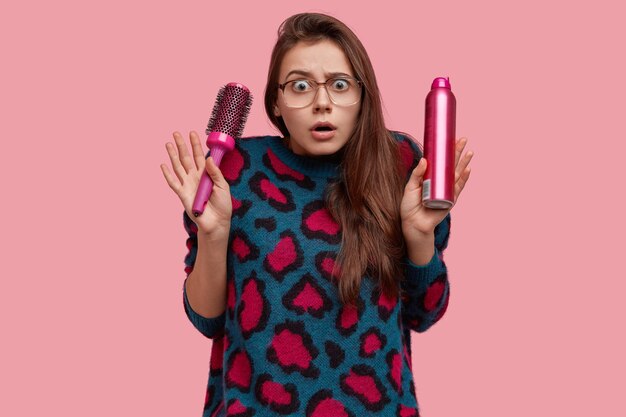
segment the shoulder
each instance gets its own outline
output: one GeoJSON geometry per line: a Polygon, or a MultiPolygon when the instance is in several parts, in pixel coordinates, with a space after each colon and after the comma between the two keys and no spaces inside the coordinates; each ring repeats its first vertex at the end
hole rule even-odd
{"type": "Polygon", "coordinates": [[[400,149],[414,157],[414,159],[419,159],[423,156],[422,148],[418,141],[413,137],[409,134],[404,132],[398,131],[389,131],[392,136],[398,143],[400,149]]]}
{"type": "Polygon", "coordinates": [[[281,142],[281,137],[272,135],[257,135],[253,136],[248,136],[239,138],[235,142],[235,149],[245,154],[254,155],[262,155],[267,152],[267,148],[272,148],[276,146],[275,144],[281,142]]]}
{"type": "Polygon", "coordinates": [[[254,136],[248,136],[239,138],[235,141],[236,147],[239,147],[243,149],[253,149],[257,147],[266,147],[270,143],[280,138],[278,136],[266,135],[256,135],[254,136]]]}
{"type": "Polygon", "coordinates": [[[423,154],[421,146],[417,141],[417,140],[407,133],[396,131],[390,131],[391,136],[397,141],[399,149],[401,163],[405,173],[412,171],[417,165],[423,154]]]}
{"type": "Polygon", "coordinates": [[[235,140],[235,148],[223,157],[229,161],[232,159],[238,160],[239,159],[248,159],[250,155],[255,155],[264,153],[271,143],[281,139],[277,136],[264,135],[266,136],[248,136],[239,138],[235,140]]]}
{"type": "Polygon", "coordinates": [[[225,154],[220,165],[220,169],[226,180],[231,186],[237,184],[241,179],[243,175],[251,166],[256,165],[254,156],[262,153],[268,146],[271,140],[275,140],[276,136],[250,136],[239,138],[235,140],[235,146],[233,150],[225,154]]]}

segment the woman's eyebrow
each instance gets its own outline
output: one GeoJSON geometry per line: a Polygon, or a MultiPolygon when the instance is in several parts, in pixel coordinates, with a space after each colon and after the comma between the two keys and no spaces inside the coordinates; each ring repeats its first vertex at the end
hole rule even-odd
{"type": "MultiPolygon", "coordinates": [[[[310,77],[312,76],[312,73],[308,71],[296,69],[291,71],[286,75],[286,78],[289,78],[290,75],[295,74],[302,75],[310,77]]],[[[328,73],[325,73],[325,76],[331,78],[339,76],[350,76],[352,75],[342,72],[332,72],[328,73]]]]}

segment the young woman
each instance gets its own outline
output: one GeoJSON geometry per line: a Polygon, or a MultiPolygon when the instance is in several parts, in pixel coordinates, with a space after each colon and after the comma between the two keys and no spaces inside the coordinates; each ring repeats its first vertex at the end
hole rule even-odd
{"type": "MultiPolygon", "coordinates": [[[[235,149],[225,156],[219,168],[203,151],[198,135],[191,131],[192,158],[179,132],[173,133],[178,153],[170,142],[166,146],[176,177],[161,164],[167,182],[184,204],[184,225],[188,234],[183,302],[186,314],[197,329],[213,341],[204,416],[364,416],[419,416],[411,365],[410,330],[423,332],[439,320],[447,308],[449,285],[443,255],[450,233],[450,210],[431,210],[421,204],[421,182],[427,164],[418,145],[406,135],[385,129],[379,92],[372,66],[362,43],[345,24],[327,15],[306,13],[293,16],[282,23],[271,58],[265,95],[265,112],[282,135],[238,138],[235,149]],[[194,218],[191,209],[201,175],[205,168],[215,185],[203,214],[194,218]]],[[[469,178],[471,151],[462,155],[467,140],[457,142],[455,202],[469,178]]]]}

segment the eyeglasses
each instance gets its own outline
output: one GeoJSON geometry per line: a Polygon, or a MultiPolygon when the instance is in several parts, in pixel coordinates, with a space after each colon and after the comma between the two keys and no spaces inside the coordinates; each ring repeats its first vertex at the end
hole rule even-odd
{"type": "Polygon", "coordinates": [[[301,108],[306,107],[313,103],[321,86],[325,87],[331,101],[335,104],[341,106],[348,106],[353,105],[359,102],[361,98],[362,87],[362,82],[352,77],[343,76],[329,79],[322,83],[309,79],[300,79],[288,81],[277,86],[282,90],[284,101],[286,106],[292,108],[301,108]]]}

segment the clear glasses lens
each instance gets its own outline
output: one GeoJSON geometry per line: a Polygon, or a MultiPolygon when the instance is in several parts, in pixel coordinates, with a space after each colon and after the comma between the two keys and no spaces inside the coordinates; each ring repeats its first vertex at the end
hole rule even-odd
{"type": "MultiPolygon", "coordinates": [[[[314,101],[318,88],[324,88],[324,83],[318,86],[315,81],[307,79],[291,80],[285,84],[283,92],[285,103],[289,107],[305,107],[309,105],[314,101]]],[[[355,104],[360,101],[361,93],[361,89],[358,82],[354,79],[350,78],[336,78],[327,80],[325,86],[330,98],[335,105],[346,106],[355,104]]]]}

